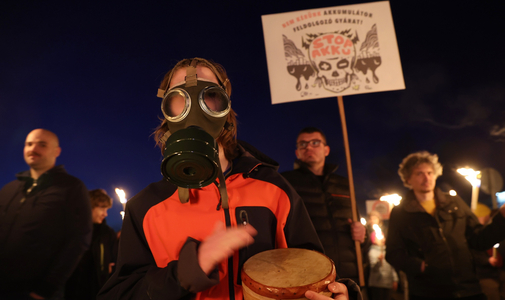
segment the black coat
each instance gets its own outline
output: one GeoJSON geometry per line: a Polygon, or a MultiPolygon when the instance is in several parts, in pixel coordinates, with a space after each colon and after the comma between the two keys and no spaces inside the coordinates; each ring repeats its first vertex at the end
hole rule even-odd
{"type": "Polygon", "coordinates": [[[73,271],[81,256],[90,244],[92,227],[90,202],[87,189],[81,180],[68,174],[62,166],[56,166],[40,176],[37,181],[37,185],[27,195],[27,190],[34,182],[28,171],[18,174],[18,179],[9,183],[0,190],[0,297],[2,293],[21,292],[33,292],[49,298],[57,289],[62,289],[66,281],[73,271]]]}
{"type": "Polygon", "coordinates": [[[454,298],[472,296],[481,293],[471,249],[485,250],[490,248],[505,237],[505,219],[500,213],[495,217],[491,225],[485,227],[481,225],[466,203],[458,196],[450,196],[436,188],[435,195],[437,206],[434,216],[427,213],[416,199],[414,194],[411,190],[404,198],[399,206],[394,207],[391,213],[388,234],[386,240],[386,260],[396,268],[405,272],[408,278],[410,294],[423,297],[439,297],[454,298]],[[421,266],[423,260],[426,264],[425,272],[421,273],[421,266]]]}
{"type": "MultiPolygon", "coordinates": [[[[351,230],[348,219],[352,219],[352,213],[348,179],[332,173],[337,170],[337,166],[329,164],[325,164],[322,180],[308,169],[306,165],[301,161],[297,161],[298,168],[291,171],[283,172],[282,174],[296,190],[303,200],[318,235],[323,245],[326,255],[334,261],[338,275],[342,278],[349,278],[359,283],[355,243],[351,236],[351,230]]],[[[363,262],[366,264],[368,251],[370,244],[368,236],[365,242],[361,245],[363,262]]]]}
{"type": "Polygon", "coordinates": [[[109,269],[109,264],[116,261],[115,247],[116,245],[117,235],[113,229],[107,225],[105,219],[102,224],[93,224],[93,234],[90,248],[86,251],[74,272],[67,282],[65,290],[65,298],[75,300],[94,300],[100,289],[105,283],[110,276],[109,269]]]}

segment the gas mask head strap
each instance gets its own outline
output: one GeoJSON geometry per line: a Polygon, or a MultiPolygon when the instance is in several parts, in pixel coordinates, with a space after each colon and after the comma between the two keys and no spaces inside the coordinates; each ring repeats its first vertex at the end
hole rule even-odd
{"type": "MultiPolygon", "coordinates": [[[[217,78],[219,83],[230,96],[231,92],[231,87],[228,92],[227,88],[230,83],[229,79],[227,77],[224,81],[216,68],[211,63],[204,59],[200,58],[195,58],[191,60],[190,64],[187,68],[186,73],[186,87],[192,86],[196,86],[197,84],[196,66],[199,62],[203,62],[203,65],[211,70],[217,78]],[[188,81],[192,82],[190,86],[188,81]],[[194,77],[194,84],[193,82],[194,77]]],[[[170,74],[164,89],[158,89],[157,97],[164,98],[165,94],[169,87],[174,71],[173,70],[170,74]]]]}
{"type": "Polygon", "coordinates": [[[196,68],[197,60],[195,59],[193,59],[190,64],[186,69],[186,75],[185,79],[186,83],[185,86],[188,87],[197,86],[197,72],[196,68]]]}

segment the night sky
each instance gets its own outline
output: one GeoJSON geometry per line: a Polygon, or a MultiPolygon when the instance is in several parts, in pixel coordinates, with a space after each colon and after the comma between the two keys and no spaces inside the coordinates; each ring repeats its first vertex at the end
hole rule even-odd
{"type": "MultiPolygon", "coordinates": [[[[362,1],[176,1],[109,1],[72,3],[68,1],[1,1],[0,13],[0,187],[14,179],[16,173],[27,169],[22,153],[25,137],[34,128],[46,128],[59,135],[62,152],[56,163],[63,164],[69,173],[83,180],[89,189],[104,188],[116,201],[106,221],[116,230],[121,228],[120,207],[114,188],[124,188],[129,199],[150,183],[159,180],[162,155],[150,135],[162,116],[156,92],[163,75],[180,59],[199,56],[221,63],[227,70],[233,87],[232,106],[238,114],[238,136],[280,163],[280,171],[292,170],[297,132],[303,127],[316,126],[326,132],[331,151],[328,161],[340,164],[338,175],[347,175],[340,120],[336,98],[271,105],[261,15],[358,3],[362,1]]],[[[365,200],[377,198],[384,193],[405,192],[397,173],[398,163],[410,152],[425,150],[438,154],[445,169],[439,183],[454,188],[469,203],[472,186],[454,170],[465,165],[477,169],[492,167],[505,175],[505,59],[502,42],[505,26],[503,21],[504,1],[406,1],[394,0],[390,2],[406,86],[406,90],[347,96],[344,100],[357,199],[361,213],[365,212],[365,200]]],[[[481,192],[479,201],[488,202],[489,196],[481,192]]]]}

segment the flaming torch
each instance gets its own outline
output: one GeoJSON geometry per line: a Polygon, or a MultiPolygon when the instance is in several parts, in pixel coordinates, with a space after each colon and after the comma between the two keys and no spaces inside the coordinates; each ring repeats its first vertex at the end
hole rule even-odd
{"type": "Polygon", "coordinates": [[[378,241],[377,245],[378,244],[379,245],[381,253],[384,252],[385,248],[383,240],[384,240],[384,236],[380,227],[378,224],[375,224],[372,226],[375,233],[375,236],[378,241]]]}
{"type": "Polygon", "coordinates": [[[497,249],[499,248],[500,244],[498,243],[494,245],[493,248],[493,257],[496,258],[497,258],[497,249]]]}
{"type": "Polygon", "coordinates": [[[390,209],[394,206],[396,206],[400,204],[402,197],[397,194],[386,194],[388,195],[381,196],[380,199],[381,201],[385,201],[389,203],[390,209]]]}
{"type": "Polygon", "coordinates": [[[374,232],[375,230],[376,238],[380,241],[382,241],[384,238],[384,236],[380,227],[378,224],[374,224],[373,226],[374,232]]]}
{"type": "Polygon", "coordinates": [[[469,181],[472,186],[472,191],[471,208],[474,213],[477,207],[478,199],[479,188],[481,184],[481,173],[480,171],[476,171],[470,168],[466,167],[467,168],[461,168],[457,170],[457,172],[464,176],[469,181]]]}
{"type": "Polygon", "coordinates": [[[120,212],[123,220],[124,218],[125,210],[125,206],[127,201],[126,196],[124,190],[117,188],[116,187],[115,191],[119,198],[119,199],[123,206],[123,211],[120,212]]]}

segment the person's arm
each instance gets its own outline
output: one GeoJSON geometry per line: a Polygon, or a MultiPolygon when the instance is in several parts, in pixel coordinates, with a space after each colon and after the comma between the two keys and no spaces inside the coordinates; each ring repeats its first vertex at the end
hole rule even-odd
{"type": "Polygon", "coordinates": [[[361,222],[357,221],[353,222],[350,218],[348,221],[351,226],[351,236],[354,241],[359,241],[361,245],[365,243],[366,233],[366,229],[364,225],[361,222]]]}
{"type": "Polygon", "coordinates": [[[286,238],[287,247],[297,248],[301,248],[319,251],[324,254],[324,250],[309,215],[301,198],[290,185],[286,192],[290,202],[290,207],[287,219],[283,229],[285,238],[286,238]]]}
{"type": "MultiPolygon", "coordinates": [[[[143,213],[131,208],[131,202],[135,199],[131,199],[126,206],[126,211],[122,227],[121,236],[119,240],[119,248],[115,271],[99,293],[97,299],[133,299],[137,300],[148,299],[180,299],[190,294],[189,291],[182,288],[178,279],[177,272],[179,261],[177,260],[169,262],[167,266],[160,268],[157,266],[144,234],[142,225],[143,213]]],[[[196,255],[197,241],[189,240],[185,245],[181,251],[180,255],[183,259],[196,261],[196,255]]],[[[187,268],[190,269],[192,266],[188,264],[187,268]]]]}
{"type": "Polygon", "coordinates": [[[404,225],[401,220],[400,209],[398,206],[393,208],[390,217],[388,233],[386,239],[386,261],[398,270],[401,270],[408,274],[416,275],[424,271],[421,267],[425,266],[424,261],[420,258],[409,255],[407,247],[402,236],[401,230],[404,225]]]}
{"type": "Polygon", "coordinates": [[[492,248],[497,243],[505,239],[505,222],[505,205],[502,206],[499,211],[492,219],[489,225],[485,226],[481,225],[477,218],[465,202],[460,197],[457,200],[458,205],[464,212],[466,216],[467,226],[467,230],[466,234],[469,245],[472,249],[479,250],[486,250],[492,248]]]}
{"type": "Polygon", "coordinates": [[[189,237],[181,248],[178,259],[171,261],[164,267],[158,267],[151,252],[143,231],[143,212],[132,207],[136,199],[131,199],[126,206],[126,212],[120,239],[119,252],[116,270],[100,292],[97,299],[162,299],[167,300],[193,297],[196,293],[206,290],[219,283],[219,274],[216,266],[236,250],[248,245],[254,241],[252,236],[257,232],[250,226],[228,229],[222,224],[216,227],[213,233],[201,241],[189,237]]]}
{"type": "Polygon", "coordinates": [[[63,286],[72,273],[81,258],[82,254],[88,249],[91,241],[92,230],[91,211],[91,207],[87,189],[81,181],[79,181],[67,189],[65,202],[61,204],[65,206],[65,230],[66,234],[65,241],[56,257],[52,258],[53,262],[50,268],[46,273],[43,281],[38,283],[32,292],[37,295],[48,298],[55,292],[57,288],[63,286]]]}
{"type": "Polygon", "coordinates": [[[395,268],[391,268],[393,279],[393,288],[392,286],[393,291],[396,291],[398,288],[398,284],[399,278],[397,272],[393,269],[395,268]]]}

